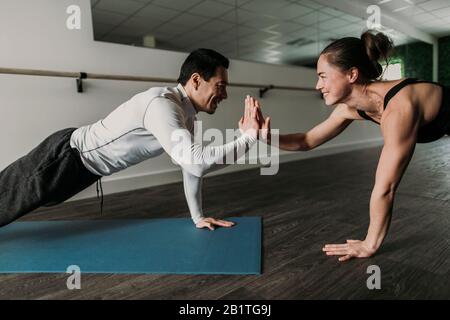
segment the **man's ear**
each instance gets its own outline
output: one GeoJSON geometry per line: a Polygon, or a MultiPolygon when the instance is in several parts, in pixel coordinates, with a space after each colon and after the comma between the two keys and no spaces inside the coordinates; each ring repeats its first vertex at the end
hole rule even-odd
{"type": "Polygon", "coordinates": [[[200,74],[196,73],[193,73],[191,76],[192,83],[195,90],[197,90],[200,84],[201,78],[200,74]]]}
{"type": "Polygon", "coordinates": [[[354,68],[351,68],[348,74],[348,78],[350,83],[354,83],[358,80],[359,76],[359,70],[357,68],[353,67],[354,68]]]}

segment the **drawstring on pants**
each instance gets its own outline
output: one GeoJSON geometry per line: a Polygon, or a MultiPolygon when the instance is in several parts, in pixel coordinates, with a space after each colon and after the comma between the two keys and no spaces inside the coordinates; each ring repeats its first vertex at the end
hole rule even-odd
{"type": "Polygon", "coordinates": [[[104,198],[102,184],[101,178],[100,177],[97,181],[96,185],[97,195],[97,200],[99,197],[99,191],[100,189],[100,194],[101,198],[100,202],[100,206],[101,216],[103,212],[103,202],[104,198]]]}

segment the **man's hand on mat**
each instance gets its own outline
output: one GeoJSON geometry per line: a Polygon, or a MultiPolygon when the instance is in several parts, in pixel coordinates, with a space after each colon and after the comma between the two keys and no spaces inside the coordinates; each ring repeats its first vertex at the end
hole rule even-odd
{"type": "Polygon", "coordinates": [[[260,129],[260,125],[257,118],[258,113],[258,109],[256,105],[255,99],[249,96],[247,96],[245,100],[245,105],[244,114],[241,118],[239,122],[239,128],[241,132],[246,133],[256,138],[258,137],[258,130],[260,129]]]}
{"type": "Polygon", "coordinates": [[[366,258],[372,256],[376,250],[374,250],[363,241],[357,240],[347,240],[347,244],[328,244],[324,246],[322,250],[327,254],[325,255],[334,256],[341,256],[338,261],[346,261],[352,258],[366,258]]]}
{"type": "Polygon", "coordinates": [[[208,229],[213,230],[216,228],[213,226],[230,227],[231,227],[235,225],[235,223],[230,221],[221,220],[217,220],[213,218],[209,217],[210,218],[204,218],[197,223],[196,226],[198,228],[210,228],[208,229]]]}

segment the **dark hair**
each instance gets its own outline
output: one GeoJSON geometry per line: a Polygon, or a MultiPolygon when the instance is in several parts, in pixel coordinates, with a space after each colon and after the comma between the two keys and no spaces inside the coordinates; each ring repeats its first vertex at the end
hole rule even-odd
{"type": "Polygon", "coordinates": [[[179,77],[177,81],[183,85],[185,85],[190,78],[193,73],[198,73],[207,81],[214,76],[216,71],[217,67],[221,66],[228,70],[229,64],[229,60],[225,57],[219,53],[211,49],[200,48],[190,53],[184,62],[181,68],[179,77]]]}
{"type": "Polygon", "coordinates": [[[375,34],[375,30],[368,30],[362,34],[360,39],[355,37],[348,37],[337,40],[330,44],[322,51],[321,55],[326,55],[329,63],[344,71],[348,70],[354,67],[358,69],[363,81],[367,82],[373,80],[379,79],[383,72],[383,69],[379,61],[382,60],[389,64],[389,57],[392,52],[394,46],[392,40],[380,31],[375,34]]]}

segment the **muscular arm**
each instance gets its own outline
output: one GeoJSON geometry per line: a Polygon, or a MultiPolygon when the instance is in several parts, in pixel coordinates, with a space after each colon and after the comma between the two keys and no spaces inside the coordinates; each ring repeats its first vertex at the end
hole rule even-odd
{"type": "Polygon", "coordinates": [[[330,116],[324,121],[307,132],[305,133],[298,133],[282,135],[279,136],[279,147],[284,150],[291,151],[307,151],[313,149],[330,140],[342,132],[353,120],[359,118],[345,105],[342,104],[337,106],[330,116]]]}
{"type": "Polygon", "coordinates": [[[391,219],[395,193],[403,175],[413,155],[416,142],[420,119],[419,115],[417,110],[411,106],[392,105],[391,104],[389,113],[382,119],[381,127],[385,142],[382,150],[377,169],[375,183],[371,196],[370,203],[370,223],[366,237],[363,241],[357,240],[347,240],[347,244],[327,244],[323,249],[327,255],[338,255],[340,261],[345,261],[354,257],[363,258],[372,256],[380,247],[387,233],[391,219]]]}
{"type": "Polygon", "coordinates": [[[408,165],[413,155],[417,138],[417,134],[419,126],[419,116],[415,108],[408,106],[397,107],[392,105],[390,110],[394,110],[388,115],[381,125],[384,141],[384,145],[381,154],[376,172],[375,184],[371,195],[370,204],[370,223],[365,242],[373,250],[377,250],[381,245],[387,233],[392,214],[395,192],[408,165]]]}

